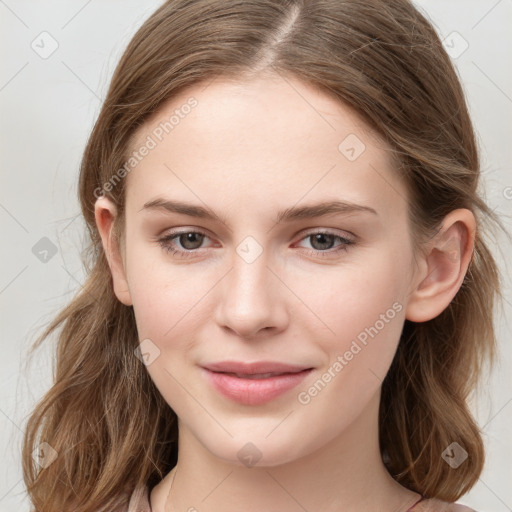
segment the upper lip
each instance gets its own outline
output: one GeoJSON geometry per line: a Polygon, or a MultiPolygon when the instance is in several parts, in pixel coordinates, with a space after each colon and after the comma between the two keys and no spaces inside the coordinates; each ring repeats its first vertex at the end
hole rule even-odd
{"type": "Polygon", "coordinates": [[[221,362],[209,363],[201,366],[209,371],[228,373],[234,373],[240,375],[249,375],[273,373],[277,374],[288,373],[297,373],[311,368],[306,366],[292,365],[278,362],[264,361],[253,362],[249,363],[245,362],[229,361],[223,361],[221,362]]]}

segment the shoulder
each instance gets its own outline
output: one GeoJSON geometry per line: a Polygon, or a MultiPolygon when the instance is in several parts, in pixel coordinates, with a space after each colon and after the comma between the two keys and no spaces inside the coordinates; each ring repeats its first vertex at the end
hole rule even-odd
{"type": "Polygon", "coordinates": [[[435,499],[427,499],[421,501],[409,511],[411,512],[478,512],[473,509],[463,505],[454,503],[450,503],[435,499]]]}

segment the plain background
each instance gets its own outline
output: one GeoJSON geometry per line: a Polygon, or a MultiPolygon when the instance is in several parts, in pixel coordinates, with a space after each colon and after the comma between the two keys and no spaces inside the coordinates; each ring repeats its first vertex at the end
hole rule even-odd
{"type": "MultiPolygon", "coordinates": [[[[44,1],[0,0],[0,128],[1,160],[0,223],[2,231],[0,278],[1,327],[0,388],[0,512],[12,511],[29,512],[29,506],[21,475],[20,451],[24,425],[31,409],[51,384],[53,344],[49,343],[39,350],[30,367],[25,369],[26,352],[30,343],[60,308],[70,300],[85,278],[80,258],[84,236],[76,193],[76,187],[80,157],[106,91],[112,71],[128,41],[140,25],[161,2],[153,0],[50,0],[44,1]],[[59,45],[51,55],[45,55],[53,46],[59,45]]],[[[487,202],[501,215],[508,230],[512,211],[512,68],[509,61],[512,56],[512,0],[422,0],[417,3],[432,20],[454,59],[467,94],[482,153],[482,166],[487,202]]],[[[496,316],[500,346],[500,362],[472,406],[485,435],[488,459],[482,476],[472,491],[459,501],[481,512],[512,512],[512,401],[511,315],[510,270],[506,262],[512,246],[503,236],[497,252],[505,282],[505,306],[496,316]]]]}

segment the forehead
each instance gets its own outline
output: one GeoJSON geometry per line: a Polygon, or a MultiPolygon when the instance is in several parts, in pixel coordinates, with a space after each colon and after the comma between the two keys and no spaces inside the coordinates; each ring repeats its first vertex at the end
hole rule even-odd
{"type": "MultiPolygon", "coordinates": [[[[301,141],[305,137],[313,141],[331,131],[335,143],[345,131],[357,132],[362,138],[376,142],[380,139],[362,120],[354,110],[342,102],[327,95],[316,87],[291,76],[274,74],[263,76],[257,79],[240,81],[232,78],[216,78],[196,84],[183,90],[163,104],[158,111],[148,118],[144,124],[136,133],[132,145],[140,144],[146,135],[157,129],[160,123],[171,122],[161,135],[165,138],[179,138],[179,126],[185,125],[189,132],[195,129],[203,138],[224,132],[236,133],[236,139],[223,141],[228,144],[267,142],[280,144],[282,140],[276,141],[271,135],[278,133],[290,142],[301,141]],[[246,134],[259,136],[257,140],[249,140],[246,134]],[[245,129],[241,132],[237,130],[241,124],[245,129]]],[[[326,140],[326,144],[332,141],[326,140]]]]}
{"type": "MultiPolygon", "coordinates": [[[[397,200],[405,198],[405,188],[393,171],[390,149],[350,107],[295,78],[276,75],[243,82],[217,78],[186,89],[165,103],[137,132],[130,150],[135,151],[150,140],[152,147],[128,176],[127,201],[134,201],[138,207],[158,194],[174,196],[179,192],[190,198],[205,197],[218,202],[220,193],[226,203],[236,201],[242,192],[251,197],[274,197],[280,194],[287,203],[295,203],[305,196],[309,199],[340,194],[348,201],[376,200],[384,206],[396,208],[397,200]]],[[[266,205],[274,204],[271,198],[266,205]]]]}

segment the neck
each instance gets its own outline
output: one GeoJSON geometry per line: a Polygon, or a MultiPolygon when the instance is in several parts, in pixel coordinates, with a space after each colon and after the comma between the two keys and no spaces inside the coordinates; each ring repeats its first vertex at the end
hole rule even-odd
{"type": "Polygon", "coordinates": [[[206,450],[186,427],[180,426],[178,464],[161,483],[157,492],[151,495],[153,512],[201,511],[216,512],[275,510],[282,512],[295,512],[299,510],[327,512],[373,510],[396,512],[406,512],[419,499],[419,495],[400,486],[388,473],[382,461],[378,441],[378,407],[380,397],[378,393],[354,422],[340,435],[327,442],[322,448],[300,458],[280,465],[263,467],[258,466],[248,467],[227,462],[216,457],[206,450]],[[161,499],[153,500],[157,494],[161,499]]]}

